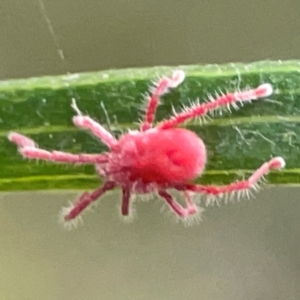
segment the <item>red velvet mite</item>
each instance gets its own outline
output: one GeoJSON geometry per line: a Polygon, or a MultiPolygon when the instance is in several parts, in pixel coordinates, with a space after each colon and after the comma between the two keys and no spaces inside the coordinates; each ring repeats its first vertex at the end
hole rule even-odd
{"type": "Polygon", "coordinates": [[[89,117],[82,114],[77,107],[74,98],[71,106],[76,111],[77,115],[73,117],[73,123],[79,128],[89,130],[101,141],[108,146],[109,151],[101,154],[74,154],[57,151],[49,151],[38,148],[34,141],[24,136],[14,132],[9,133],[9,140],[15,143],[24,157],[31,159],[38,159],[68,164],[94,164],[99,177],[103,178],[104,184],[92,192],[86,192],[71,206],[63,209],[63,219],[67,225],[75,225],[81,213],[107,191],[120,187],[122,191],[121,214],[125,216],[130,216],[130,198],[132,194],[138,194],[156,193],[167,203],[169,207],[180,219],[188,221],[198,216],[201,210],[192,200],[191,194],[201,194],[207,197],[217,197],[235,193],[248,193],[250,188],[255,188],[262,177],[272,169],[280,169],[286,165],[282,157],[276,157],[265,163],[251,175],[248,179],[221,186],[193,184],[192,180],[200,176],[204,171],[207,160],[206,148],[204,142],[192,131],[177,126],[193,118],[202,117],[220,108],[235,106],[240,103],[267,97],[273,93],[271,84],[263,84],[254,89],[234,92],[219,96],[203,104],[195,104],[179,113],[175,113],[171,118],[164,120],[156,126],[152,126],[160,97],[183,82],[185,75],[183,71],[175,70],[171,77],[163,77],[154,84],[146,98],[147,106],[144,117],[139,130],[130,131],[122,136],[118,140],[102,126],[89,117]],[[179,191],[183,194],[186,205],[184,206],[177,202],[170,193],[171,189],[179,191]]]}

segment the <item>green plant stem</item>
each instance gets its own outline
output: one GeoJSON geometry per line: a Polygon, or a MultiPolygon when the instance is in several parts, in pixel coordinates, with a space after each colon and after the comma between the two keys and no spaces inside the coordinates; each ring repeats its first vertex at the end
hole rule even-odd
{"type": "MultiPolygon", "coordinates": [[[[115,70],[59,76],[11,80],[0,82],[0,190],[72,189],[96,187],[101,180],[95,173],[93,166],[70,166],[25,160],[19,154],[15,146],[7,140],[8,131],[17,131],[29,136],[45,149],[66,151],[74,153],[83,152],[101,152],[106,150],[104,146],[87,133],[76,129],[70,121],[75,112],[70,108],[71,99],[75,98],[80,109],[106,126],[117,136],[129,129],[137,128],[143,102],[143,95],[148,89],[149,85],[158,75],[169,74],[175,67],[155,67],[151,68],[115,70]]],[[[211,121],[206,124],[189,123],[185,125],[200,136],[207,146],[209,157],[205,174],[196,181],[204,183],[226,183],[254,170],[271,157],[280,155],[286,160],[287,166],[283,171],[269,173],[269,182],[279,184],[300,183],[300,125],[300,61],[264,61],[249,64],[207,65],[179,66],[186,71],[187,78],[184,83],[163,98],[157,114],[157,121],[170,116],[173,105],[176,110],[198,98],[200,102],[207,99],[209,94],[257,86],[262,83],[272,83],[275,93],[267,99],[246,104],[240,110],[218,115],[211,121]]]]}

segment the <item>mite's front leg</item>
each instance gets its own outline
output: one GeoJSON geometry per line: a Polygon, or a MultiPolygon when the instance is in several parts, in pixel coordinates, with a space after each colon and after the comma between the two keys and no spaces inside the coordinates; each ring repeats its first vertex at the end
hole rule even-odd
{"type": "Polygon", "coordinates": [[[127,188],[123,187],[122,190],[122,197],[121,210],[121,214],[124,216],[129,216],[130,212],[130,190],[127,188]]]}
{"type": "Polygon", "coordinates": [[[70,207],[67,207],[63,208],[62,213],[62,219],[64,223],[68,228],[69,224],[72,228],[72,225],[76,225],[77,223],[78,218],[84,210],[94,202],[102,195],[106,192],[115,188],[117,184],[111,181],[108,181],[101,187],[95,190],[91,193],[86,192],[82,194],[78,200],[73,204],[72,203],[70,207]]]}
{"type": "Polygon", "coordinates": [[[92,119],[88,116],[83,116],[78,108],[76,104],[75,99],[72,99],[72,102],[71,107],[77,112],[77,116],[73,116],[73,122],[76,127],[83,129],[87,129],[89,130],[98,138],[111,149],[112,149],[118,146],[118,140],[114,138],[112,134],[109,132],[101,125],[92,119]]]}
{"type": "Polygon", "coordinates": [[[61,163],[98,164],[105,163],[109,160],[105,154],[73,154],[65,152],[57,151],[48,151],[43,149],[37,148],[36,143],[32,140],[27,137],[17,133],[11,132],[8,137],[11,142],[15,143],[19,147],[19,151],[25,158],[32,159],[38,159],[55,162],[61,163]]]}

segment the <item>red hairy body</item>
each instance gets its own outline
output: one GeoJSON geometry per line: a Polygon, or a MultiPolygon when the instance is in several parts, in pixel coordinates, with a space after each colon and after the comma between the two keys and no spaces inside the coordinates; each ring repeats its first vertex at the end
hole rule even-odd
{"type": "Polygon", "coordinates": [[[116,169],[110,179],[120,182],[120,184],[132,182],[133,183],[138,181],[146,186],[151,183],[160,184],[158,185],[186,182],[202,174],[206,161],[206,151],[205,146],[201,139],[194,133],[189,130],[177,128],[161,131],[154,129],[149,130],[144,133],[140,132],[135,132],[129,133],[121,137],[119,141],[119,147],[111,153],[111,158],[108,169],[116,169]]]}
{"type": "Polygon", "coordinates": [[[139,131],[131,131],[117,139],[101,125],[87,116],[82,115],[73,98],[72,107],[77,113],[72,122],[79,128],[90,130],[98,139],[108,146],[109,152],[98,154],[74,154],[58,151],[49,151],[38,148],[34,141],[25,136],[14,132],[10,133],[8,138],[17,145],[22,155],[27,158],[47,160],[59,163],[86,164],[93,164],[105,183],[91,193],[85,192],[74,204],[62,210],[62,219],[64,223],[71,226],[77,223],[78,218],[84,210],[104,193],[117,187],[121,187],[122,192],[121,215],[130,216],[130,197],[132,193],[141,194],[155,192],[166,202],[169,207],[181,220],[188,221],[195,216],[201,218],[200,214],[201,210],[191,199],[191,193],[197,193],[207,196],[206,204],[210,204],[220,200],[215,198],[234,193],[248,195],[249,189],[255,189],[260,179],[271,170],[284,167],[285,163],[282,157],[275,157],[261,165],[248,179],[222,186],[193,184],[190,182],[203,173],[207,159],[205,143],[194,133],[184,128],[177,128],[177,126],[193,118],[202,117],[220,108],[232,105],[236,108],[238,102],[247,102],[269,96],[272,92],[272,85],[265,83],[254,89],[242,91],[237,91],[220,96],[215,99],[210,98],[210,102],[193,105],[165,120],[154,127],[153,123],[160,96],[168,92],[169,88],[176,88],[184,79],[185,75],[183,71],[175,71],[171,77],[163,77],[150,89],[151,94],[146,97],[147,105],[144,118],[139,131]],[[174,189],[183,193],[186,206],[179,204],[167,190],[174,189]]]}

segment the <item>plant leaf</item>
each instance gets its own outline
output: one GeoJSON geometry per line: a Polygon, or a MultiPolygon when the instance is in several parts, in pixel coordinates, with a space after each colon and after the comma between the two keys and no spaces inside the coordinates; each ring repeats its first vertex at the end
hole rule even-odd
{"type": "MultiPolygon", "coordinates": [[[[175,67],[156,67],[150,68],[116,70],[60,76],[52,76],[0,82],[0,190],[72,189],[96,187],[101,179],[95,173],[93,166],[72,166],[24,160],[17,151],[16,146],[7,140],[7,134],[11,131],[16,131],[29,136],[45,149],[66,151],[74,153],[84,152],[88,153],[105,151],[105,147],[89,134],[74,127],[71,121],[74,112],[71,107],[71,99],[75,98],[80,110],[106,126],[117,136],[129,129],[137,128],[143,102],[143,96],[148,90],[149,84],[160,75],[168,75],[175,67]]],[[[270,173],[268,177],[270,183],[287,184],[300,183],[300,157],[299,153],[300,139],[299,115],[300,111],[300,61],[265,61],[247,64],[209,65],[205,66],[197,65],[176,67],[186,71],[187,78],[182,85],[163,98],[157,114],[157,122],[170,115],[173,107],[177,110],[198,98],[200,102],[206,100],[209,94],[253,87],[263,83],[272,83],[275,93],[267,99],[254,101],[250,104],[246,104],[239,110],[217,116],[207,124],[190,123],[185,125],[197,133],[204,141],[207,146],[209,156],[205,174],[197,180],[204,183],[226,183],[254,170],[271,157],[280,155],[286,160],[287,166],[283,171],[270,173]]]]}

